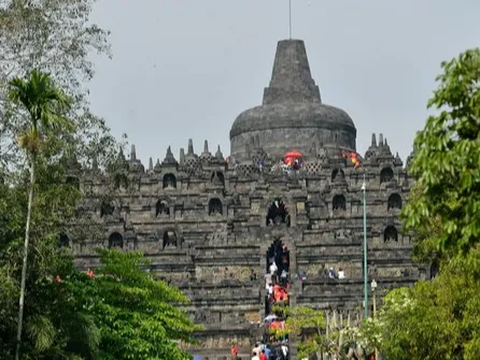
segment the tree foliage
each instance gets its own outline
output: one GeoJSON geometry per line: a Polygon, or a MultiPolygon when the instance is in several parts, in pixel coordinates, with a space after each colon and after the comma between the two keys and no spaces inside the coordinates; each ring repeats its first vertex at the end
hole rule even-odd
{"type": "MultiPolygon", "coordinates": [[[[143,271],[148,269],[147,264],[139,254],[127,254],[105,251],[101,252],[104,265],[93,280],[78,271],[74,266],[72,255],[68,249],[59,249],[59,234],[68,233],[75,241],[81,241],[78,231],[85,231],[79,223],[78,205],[82,202],[84,194],[75,184],[65,181],[71,171],[71,158],[64,143],[68,137],[63,136],[70,128],[44,127],[41,150],[36,153],[36,180],[34,187],[36,195],[32,202],[31,221],[32,228],[25,303],[25,330],[21,345],[24,359],[172,359],[186,359],[190,356],[181,350],[176,341],[192,342],[190,335],[196,329],[184,312],[175,307],[187,301],[181,293],[143,271]]],[[[20,271],[22,260],[22,240],[25,230],[28,183],[28,169],[10,173],[9,183],[0,184],[0,290],[2,294],[0,301],[0,352],[5,359],[13,358],[17,318],[20,271]]],[[[124,158],[112,163],[111,171],[122,167],[122,175],[127,176],[124,158]]],[[[89,240],[101,234],[94,232],[85,234],[89,240]]]]}
{"type": "Polygon", "coordinates": [[[93,280],[84,275],[63,283],[76,299],[82,299],[79,305],[87,307],[101,330],[100,359],[110,360],[133,359],[161,359],[182,360],[189,359],[190,355],[180,349],[177,344],[178,341],[193,343],[192,332],[198,329],[178,306],[188,302],[187,298],[178,290],[169,286],[165,282],[157,280],[149,273],[144,270],[148,267],[148,262],[139,253],[125,253],[116,251],[100,250],[102,267],[97,270],[93,280]]]}
{"type": "MultiPolygon", "coordinates": [[[[30,89],[21,79],[36,69],[40,79],[48,72],[53,84],[62,88],[71,100],[71,110],[60,115],[71,120],[72,126],[66,127],[43,126],[42,117],[35,116],[42,130],[42,138],[35,143],[24,137],[21,143],[37,153],[34,190],[36,195],[32,203],[31,236],[25,299],[25,330],[21,345],[23,359],[53,360],[68,359],[133,359],[152,358],[185,359],[189,356],[178,348],[177,341],[191,342],[190,334],[195,328],[182,311],[176,309],[185,299],[181,293],[141,271],[147,265],[139,255],[102,252],[103,266],[94,280],[75,268],[71,249],[59,248],[59,236],[66,233],[73,241],[97,240],[104,236],[103,229],[91,225],[79,208],[90,188],[77,185],[83,176],[104,176],[105,192],[99,195],[112,199],[136,181],[128,171],[128,165],[121,151],[124,146],[114,139],[104,121],[91,113],[88,107],[86,82],[93,77],[93,65],[89,59],[91,51],[109,54],[108,33],[88,21],[94,0],[0,0],[0,295],[0,358],[9,360],[14,357],[23,238],[25,229],[29,172],[17,140],[29,130],[29,120],[41,109],[43,113],[55,114],[56,106],[16,106],[12,100],[29,105],[33,98],[30,89]],[[18,90],[7,98],[7,82],[18,77],[11,85],[18,90]]],[[[37,97],[36,104],[46,104],[37,97]]]]}
{"type": "Polygon", "coordinates": [[[298,357],[303,359],[313,355],[321,356],[325,354],[344,360],[356,358],[360,359],[364,359],[364,351],[360,343],[364,338],[360,331],[361,320],[355,319],[348,316],[340,318],[340,314],[333,312],[327,319],[324,311],[315,309],[308,307],[291,307],[275,306],[272,310],[281,317],[286,319],[284,329],[273,330],[273,334],[278,338],[286,336],[295,336],[295,340],[298,347],[298,357]]]}
{"type": "MultiPolygon", "coordinates": [[[[70,126],[71,122],[60,114],[70,106],[70,101],[62,90],[55,86],[48,74],[41,73],[37,69],[33,69],[27,80],[16,77],[8,83],[8,97],[14,104],[19,105],[28,112],[28,124],[24,124],[28,131],[18,138],[19,146],[25,150],[30,167],[29,168],[30,175],[26,222],[20,291],[19,312],[18,321],[16,358],[20,358],[20,351],[23,322],[25,293],[31,225],[32,211],[34,199],[35,173],[37,158],[42,147],[44,136],[52,129],[56,129],[70,126]]],[[[48,329],[48,324],[43,323],[43,328],[48,329]]]]}
{"type": "Polygon", "coordinates": [[[423,251],[444,253],[450,251],[454,253],[465,252],[480,241],[480,219],[478,215],[480,208],[480,94],[480,49],[473,49],[465,52],[450,61],[442,63],[443,73],[437,79],[440,85],[427,105],[437,113],[428,118],[425,128],[417,134],[414,145],[415,153],[410,171],[417,179],[412,195],[404,211],[404,216],[407,228],[421,234],[428,234],[437,229],[435,237],[424,236],[417,239],[421,243],[428,238],[430,245],[423,251]]]}
{"type": "Polygon", "coordinates": [[[324,312],[307,307],[295,307],[289,313],[286,322],[286,328],[291,330],[289,331],[297,336],[299,356],[301,358],[307,357],[312,354],[321,353],[327,351],[325,331],[326,328],[324,312]]]}
{"type": "Polygon", "coordinates": [[[394,290],[384,298],[384,304],[374,327],[381,350],[388,359],[477,359],[480,340],[480,221],[479,215],[480,203],[480,49],[472,49],[447,62],[442,63],[443,73],[438,78],[438,88],[427,105],[436,112],[429,117],[424,129],[416,136],[414,147],[415,154],[410,170],[417,180],[403,213],[407,230],[413,231],[416,235],[415,254],[417,259],[423,261],[437,261],[440,266],[440,273],[432,281],[420,281],[410,289],[405,288],[394,290]]]}
{"type": "MultiPolygon", "coordinates": [[[[94,328],[90,327],[91,321],[86,314],[80,313],[68,303],[61,300],[54,283],[55,275],[75,272],[71,256],[67,252],[58,250],[58,236],[63,226],[63,219],[73,215],[79,196],[78,190],[63,181],[63,167],[58,164],[48,164],[40,157],[37,163],[37,180],[35,186],[36,197],[32,205],[32,228],[26,288],[24,323],[25,333],[22,344],[22,353],[25,359],[56,359],[68,354],[73,355],[66,343],[71,338],[82,342],[92,339],[90,346],[81,346],[84,352],[94,351],[96,339],[90,338],[87,334],[95,334],[94,328]],[[72,324],[71,319],[76,319],[77,325],[72,324]],[[80,334],[81,329],[85,329],[85,334],[80,334]]],[[[0,237],[0,283],[2,292],[0,317],[0,351],[6,360],[12,357],[15,349],[20,276],[22,261],[22,245],[25,228],[27,201],[26,177],[20,176],[19,182],[15,187],[10,184],[1,186],[0,226],[1,230],[0,237]]]]}
{"type": "MultiPolygon", "coordinates": [[[[446,265],[437,277],[431,281],[423,281],[418,283],[412,288],[402,288],[391,291],[384,299],[384,303],[380,312],[377,331],[381,335],[380,348],[385,357],[399,360],[460,359],[472,360],[478,358],[478,347],[480,343],[480,292],[479,269],[478,264],[472,269],[472,262],[457,258],[446,265]]],[[[480,259],[480,251],[476,248],[469,257],[480,259]]]]}
{"type": "Polygon", "coordinates": [[[62,135],[69,138],[65,144],[81,163],[92,165],[93,159],[102,167],[113,160],[111,149],[116,146],[116,141],[111,135],[105,121],[90,112],[87,96],[88,92],[87,83],[94,75],[93,64],[89,57],[94,52],[109,55],[108,32],[88,21],[95,0],[0,0],[0,163],[4,171],[23,166],[23,158],[12,140],[25,131],[24,127],[26,114],[11,107],[7,98],[7,82],[14,77],[22,78],[35,69],[50,75],[56,85],[63,89],[72,99],[72,110],[67,116],[75,125],[76,131],[62,135]]]}

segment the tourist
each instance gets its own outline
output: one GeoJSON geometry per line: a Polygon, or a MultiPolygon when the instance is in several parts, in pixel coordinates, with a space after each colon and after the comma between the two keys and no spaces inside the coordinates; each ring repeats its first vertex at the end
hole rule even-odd
{"type": "Polygon", "coordinates": [[[284,342],[281,347],[282,352],[285,359],[289,358],[288,357],[289,349],[288,347],[284,342]]]}
{"type": "Polygon", "coordinates": [[[260,360],[259,355],[258,357],[257,352],[253,352],[253,358],[252,356],[251,360],[260,360]]]}
{"type": "Polygon", "coordinates": [[[335,272],[332,266],[329,270],[328,275],[329,278],[334,279],[336,276],[335,272]]]}
{"type": "Polygon", "coordinates": [[[265,352],[266,358],[269,359],[270,359],[271,355],[271,351],[269,347],[267,345],[264,350],[265,352]]]}
{"type": "Polygon", "coordinates": [[[266,288],[267,290],[269,286],[270,285],[272,284],[272,275],[269,273],[264,276],[266,288]]]}
{"type": "Polygon", "coordinates": [[[345,273],[343,269],[341,267],[338,272],[338,279],[345,279],[345,273]]]}
{"type": "Polygon", "coordinates": [[[274,289],[272,284],[270,283],[268,284],[267,285],[267,290],[266,288],[268,296],[271,296],[273,293],[274,289]]]}
{"type": "Polygon", "coordinates": [[[278,268],[275,261],[273,261],[270,266],[269,269],[270,271],[270,275],[274,276],[277,273],[278,269],[278,268]]]}
{"type": "Polygon", "coordinates": [[[265,352],[265,350],[262,350],[259,356],[259,360],[268,360],[267,356],[265,352]]]}
{"type": "Polygon", "coordinates": [[[272,277],[272,281],[276,283],[278,282],[278,277],[277,272],[278,274],[278,267],[275,261],[273,261],[270,266],[269,269],[270,274],[272,277]]]}
{"type": "Polygon", "coordinates": [[[281,274],[280,277],[280,281],[282,285],[283,286],[285,287],[287,283],[288,277],[288,272],[284,269],[281,274]]]}
{"type": "Polygon", "coordinates": [[[261,351],[261,348],[259,344],[257,343],[256,343],[254,348],[252,349],[252,353],[254,353],[258,355],[261,351]]]}

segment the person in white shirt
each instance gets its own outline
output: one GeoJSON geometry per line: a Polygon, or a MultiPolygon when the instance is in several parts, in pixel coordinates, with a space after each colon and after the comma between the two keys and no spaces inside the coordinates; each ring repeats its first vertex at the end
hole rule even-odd
{"type": "Polygon", "coordinates": [[[275,275],[277,273],[278,269],[277,265],[276,264],[274,260],[270,266],[269,270],[271,275],[275,275]]]}
{"type": "Polygon", "coordinates": [[[267,274],[263,277],[265,278],[266,289],[268,289],[268,285],[272,283],[272,276],[271,274],[267,274]]]}
{"type": "Polygon", "coordinates": [[[273,294],[273,286],[271,283],[267,285],[267,293],[269,296],[273,294]]]}
{"type": "Polygon", "coordinates": [[[260,359],[256,352],[254,352],[253,355],[254,356],[250,359],[253,360],[260,360],[260,359]]]}
{"type": "Polygon", "coordinates": [[[284,269],[281,274],[280,277],[280,279],[282,286],[286,286],[287,281],[288,277],[288,274],[286,270],[284,269]]]}
{"type": "Polygon", "coordinates": [[[338,272],[338,279],[345,279],[345,273],[343,269],[341,267],[338,272]]]}

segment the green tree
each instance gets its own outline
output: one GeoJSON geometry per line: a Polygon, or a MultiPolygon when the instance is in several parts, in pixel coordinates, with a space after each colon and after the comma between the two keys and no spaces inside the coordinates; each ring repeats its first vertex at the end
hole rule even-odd
{"type": "MultiPolygon", "coordinates": [[[[75,239],[77,228],[69,225],[73,220],[78,221],[77,205],[83,200],[83,193],[73,184],[64,181],[68,172],[68,163],[61,154],[65,148],[61,143],[43,141],[43,150],[38,156],[36,170],[35,195],[32,208],[32,228],[26,287],[24,326],[25,331],[22,340],[22,358],[37,360],[151,358],[185,359],[189,356],[179,349],[177,341],[189,342],[191,331],[196,329],[178,307],[184,304],[185,298],[178,290],[169,288],[164,282],[156,282],[152,275],[141,270],[148,270],[148,264],[137,254],[127,254],[112,252],[102,252],[103,267],[97,273],[93,281],[74,267],[71,250],[67,248],[59,248],[59,233],[68,232],[75,239]],[[58,154],[52,158],[45,155],[51,153],[58,154]]],[[[0,308],[0,351],[3,359],[13,359],[15,350],[19,287],[22,253],[22,240],[25,230],[28,184],[28,172],[22,172],[5,184],[0,184],[0,308]]]]}
{"type": "MultiPolygon", "coordinates": [[[[377,330],[380,335],[380,351],[389,359],[407,360],[452,359],[462,359],[469,360],[478,359],[480,340],[480,289],[479,272],[480,268],[471,261],[458,258],[447,263],[438,276],[431,281],[421,281],[412,288],[402,288],[391,291],[384,299],[384,303],[378,317],[377,330]]],[[[471,251],[478,264],[480,257],[480,253],[477,248],[471,251]]]]}
{"type": "Polygon", "coordinates": [[[49,75],[40,72],[34,68],[27,80],[19,78],[15,78],[9,82],[9,88],[8,97],[14,103],[21,106],[28,112],[29,120],[27,132],[18,139],[20,145],[26,152],[30,167],[30,180],[28,196],[27,215],[25,230],[24,252],[22,266],[19,307],[16,359],[20,359],[20,349],[23,320],[25,289],[29,244],[31,217],[33,201],[35,181],[35,168],[38,154],[41,149],[43,139],[51,129],[64,126],[71,126],[71,124],[63,115],[64,111],[70,107],[70,101],[64,92],[54,85],[49,75]]]}
{"type": "Polygon", "coordinates": [[[363,338],[360,334],[359,327],[361,323],[360,317],[355,318],[349,316],[343,317],[338,313],[333,311],[327,319],[323,310],[318,310],[308,307],[291,307],[275,306],[272,310],[281,318],[286,319],[284,329],[274,330],[272,332],[277,338],[294,335],[298,349],[298,357],[303,358],[308,357],[314,354],[321,357],[321,354],[328,354],[337,358],[347,360],[355,358],[364,359],[364,350],[359,344],[363,338]]]}
{"type": "Polygon", "coordinates": [[[0,5],[0,165],[5,168],[8,160],[8,170],[14,166],[21,168],[24,162],[22,152],[18,153],[16,145],[12,140],[25,130],[22,127],[26,120],[23,113],[19,113],[11,107],[7,98],[7,82],[14,77],[23,77],[35,68],[45,73],[49,73],[54,83],[72,97],[72,109],[69,118],[76,126],[76,132],[62,134],[69,139],[65,144],[76,156],[81,164],[92,166],[94,161],[102,168],[113,161],[111,148],[116,146],[117,142],[112,136],[104,120],[91,113],[88,101],[88,81],[94,77],[94,65],[92,55],[97,54],[111,56],[107,32],[90,20],[90,16],[96,0],[1,0],[0,5]]]}
{"type": "Polygon", "coordinates": [[[192,336],[193,332],[200,329],[191,322],[187,315],[179,306],[184,305],[189,301],[178,289],[169,286],[163,281],[156,280],[152,274],[146,271],[149,265],[145,258],[139,253],[126,253],[113,250],[100,250],[102,266],[96,270],[93,280],[86,275],[78,276],[66,281],[62,284],[66,289],[68,294],[78,301],[78,306],[88,308],[101,332],[100,354],[99,359],[105,360],[138,359],[160,359],[185,360],[192,357],[179,347],[179,342],[194,343],[192,336]]]}
{"type": "Polygon", "coordinates": [[[424,129],[417,134],[414,145],[415,153],[410,172],[417,180],[411,196],[403,212],[406,228],[413,231],[418,235],[417,244],[420,254],[428,256],[435,252],[445,256],[467,251],[480,241],[480,219],[478,215],[480,208],[480,144],[479,140],[480,128],[480,49],[473,49],[465,52],[450,61],[442,63],[443,73],[437,79],[438,87],[428,105],[436,113],[429,117],[424,129]]]}
{"type": "Polygon", "coordinates": [[[417,260],[428,262],[437,261],[440,266],[439,275],[431,281],[420,281],[410,289],[403,288],[392,291],[384,299],[384,304],[374,327],[382,352],[390,359],[477,359],[480,342],[480,252],[480,219],[478,215],[480,204],[480,49],[472,49],[447,62],[442,63],[443,74],[437,77],[438,87],[428,105],[435,112],[428,119],[424,129],[417,134],[414,145],[415,155],[410,171],[417,181],[402,215],[407,229],[416,235],[415,256],[417,260]]]}
{"type": "MultiPolygon", "coordinates": [[[[73,215],[81,193],[76,188],[64,182],[65,172],[61,161],[45,161],[44,152],[37,158],[36,169],[35,196],[33,200],[31,216],[32,229],[25,290],[24,331],[21,344],[22,359],[73,359],[75,354],[85,359],[93,359],[98,350],[100,336],[91,316],[84,309],[80,309],[61,297],[55,281],[56,276],[66,277],[77,272],[75,268],[69,251],[58,247],[58,235],[63,229],[63,221],[73,215]]],[[[20,277],[22,268],[23,238],[25,231],[28,184],[28,174],[21,173],[18,177],[18,183],[12,184],[13,179],[7,184],[0,185],[0,293],[0,351],[3,359],[13,359],[17,342],[16,336],[20,277]]],[[[44,142],[44,146],[52,146],[48,143],[44,142]]]]}

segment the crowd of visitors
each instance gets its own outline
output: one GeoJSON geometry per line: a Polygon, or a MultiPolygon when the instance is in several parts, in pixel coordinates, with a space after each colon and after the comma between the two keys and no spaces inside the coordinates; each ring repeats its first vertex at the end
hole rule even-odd
{"type": "Polygon", "coordinates": [[[265,300],[265,318],[262,326],[264,330],[262,342],[256,345],[252,350],[252,360],[289,360],[288,336],[285,331],[285,320],[283,311],[275,311],[289,305],[290,276],[289,251],[287,246],[283,245],[281,240],[276,240],[267,253],[267,264],[266,273],[264,277],[266,293],[265,300]]]}

